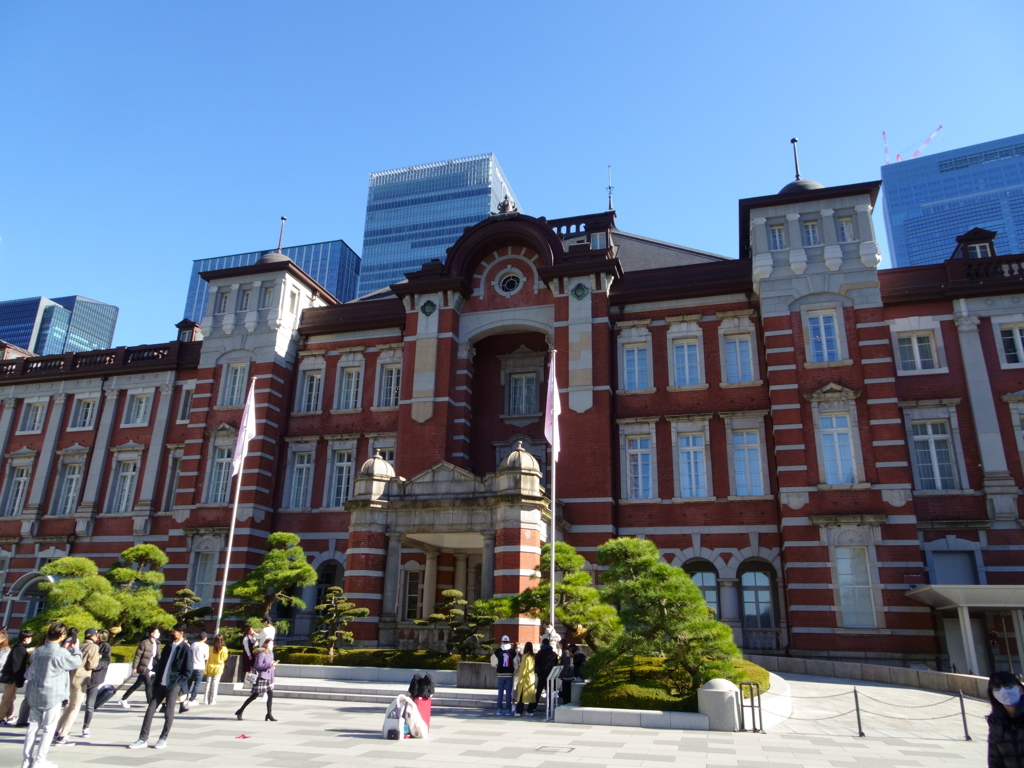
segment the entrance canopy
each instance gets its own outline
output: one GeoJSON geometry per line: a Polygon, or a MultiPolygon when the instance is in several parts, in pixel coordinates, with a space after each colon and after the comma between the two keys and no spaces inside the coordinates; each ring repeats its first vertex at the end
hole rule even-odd
{"type": "Polygon", "coordinates": [[[905,592],[907,596],[939,610],[950,610],[962,607],[970,609],[999,611],[1024,608],[1024,585],[928,585],[905,592]]]}

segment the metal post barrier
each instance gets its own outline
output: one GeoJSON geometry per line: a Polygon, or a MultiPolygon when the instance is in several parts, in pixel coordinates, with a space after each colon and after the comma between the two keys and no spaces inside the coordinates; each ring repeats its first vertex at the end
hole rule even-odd
{"type": "Polygon", "coordinates": [[[862,728],[861,717],[861,713],[859,705],[859,695],[855,686],[853,690],[856,713],[858,733],[858,737],[864,737],[865,735],[862,728]]]}
{"type": "Polygon", "coordinates": [[[742,682],[740,685],[740,731],[746,731],[745,724],[744,709],[748,706],[744,704],[744,688],[749,689],[750,694],[751,724],[751,732],[756,733],[765,733],[763,725],[763,712],[761,708],[761,691],[759,683],[755,682],[742,682]],[[756,706],[755,703],[755,690],[756,692],[756,706]]]}
{"type": "Polygon", "coordinates": [[[559,664],[551,670],[546,681],[547,700],[546,703],[546,721],[553,721],[555,716],[555,710],[558,704],[560,676],[562,668],[559,664]]]}
{"type": "Polygon", "coordinates": [[[966,714],[962,690],[958,690],[959,701],[964,730],[965,738],[966,741],[972,741],[968,731],[968,726],[966,718],[966,714]]]}

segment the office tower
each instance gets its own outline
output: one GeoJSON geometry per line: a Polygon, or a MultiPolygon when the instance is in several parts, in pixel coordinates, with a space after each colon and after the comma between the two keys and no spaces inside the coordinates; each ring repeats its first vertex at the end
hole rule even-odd
{"type": "Polygon", "coordinates": [[[996,231],[995,248],[997,253],[1018,253],[1024,251],[1024,134],[900,162],[882,167],[884,212],[892,264],[899,267],[941,262],[951,255],[953,238],[975,227],[996,231]]]}
{"type": "Polygon", "coordinates": [[[515,196],[493,153],[373,173],[370,178],[363,246],[363,262],[359,280],[359,295],[365,295],[402,280],[406,272],[414,271],[431,259],[444,259],[446,249],[452,245],[465,229],[495,213],[506,195],[519,208],[515,196]]]}
{"type": "Polygon", "coordinates": [[[54,299],[35,297],[0,302],[0,339],[38,355],[61,354],[111,348],[118,312],[118,307],[80,296],[68,296],[54,299]]]}
{"type": "MultiPolygon", "coordinates": [[[[318,283],[340,301],[345,302],[355,297],[360,270],[360,257],[342,240],[338,240],[306,245],[282,248],[282,252],[318,283]]],[[[194,260],[184,315],[184,317],[200,323],[204,317],[209,292],[206,282],[199,277],[200,272],[254,265],[266,251],[258,251],[227,256],[194,260]]]]}

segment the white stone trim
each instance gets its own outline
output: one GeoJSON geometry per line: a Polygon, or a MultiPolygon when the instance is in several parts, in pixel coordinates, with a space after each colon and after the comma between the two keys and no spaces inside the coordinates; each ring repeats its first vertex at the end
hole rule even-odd
{"type": "MultiPolygon", "coordinates": [[[[903,417],[909,457],[913,476],[915,492],[921,492],[921,482],[918,468],[916,451],[912,426],[914,421],[947,420],[950,428],[950,440],[956,463],[958,487],[954,492],[970,488],[957,414],[957,407],[960,403],[959,398],[929,401],[903,402],[899,404],[903,417]]],[[[900,466],[905,466],[906,462],[899,462],[900,466]]],[[[875,466],[884,466],[880,463],[875,466]]]]}
{"type": "Polygon", "coordinates": [[[890,328],[894,365],[898,376],[916,376],[934,374],[943,374],[949,372],[940,319],[934,316],[915,316],[895,319],[891,322],[890,328]],[[936,368],[924,370],[903,370],[901,354],[899,344],[899,338],[906,335],[926,333],[931,335],[933,349],[936,359],[936,368]]]}
{"type": "Polygon", "coordinates": [[[712,473],[712,461],[710,439],[710,421],[712,413],[702,414],[672,415],[665,417],[670,424],[672,439],[671,444],[674,486],[673,491],[673,502],[683,502],[713,501],[715,497],[712,473]],[[704,440],[704,458],[706,495],[702,497],[681,497],[681,475],[679,457],[679,437],[686,434],[700,434],[704,440]]]}

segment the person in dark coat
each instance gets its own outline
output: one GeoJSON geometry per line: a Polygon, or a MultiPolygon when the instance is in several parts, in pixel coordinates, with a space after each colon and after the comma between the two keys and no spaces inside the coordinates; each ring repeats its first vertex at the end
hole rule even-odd
{"type": "Polygon", "coordinates": [[[587,661],[587,656],[578,646],[574,644],[570,646],[570,651],[572,652],[574,669],[574,677],[579,680],[584,680],[583,669],[587,661]]]}
{"type": "Polygon", "coordinates": [[[542,691],[546,691],[548,677],[552,669],[560,663],[558,657],[552,648],[549,638],[543,638],[540,651],[537,653],[535,662],[537,681],[536,685],[537,689],[538,702],[542,691]]]}
{"type": "Polygon", "coordinates": [[[154,669],[160,654],[160,628],[156,626],[150,628],[146,638],[139,643],[132,664],[132,672],[137,675],[137,679],[125,692],[120,700],[120,705],[124,708],[129,708],[128,697],[140,687],[144,686],[147,705],[153,697],[153,684],[154,669]]]}
{"type": "Polygon", "coordinates": [[[96,708],[97,695],[105,680],[107,671],[111,660],[111,647],[109,643],[109,634],[106,630],[102,630],[97,633],[96,640],[99,646],[100,659],[96,667],[92,670],[90,680],[85,683],[86,690],[87,688],[85,714],[83,725],[82,738],[89,738],[89,727],[96,708]]]}
{"type": "Polygon", "coordinates": [[[560,661],[562,670],[560,674],[561,688],[560,693],[562,705],[571,703],[572,685],[575,675],[573,659],[572,654],[568,647],[563,647],[560,661]]]}
{"type": "Polygon", "coordinates": [[[0,721],[7,725],[13,724],[14,706],[17,690],[24,686],[30,655],[29,646],[33,638],[33,632],[28,629],[23,629],[19,636],[19,643],[12,648],[0,672],[0,680],[4,685],[4,691],[0,706],[0,721]]]}
{"type": "Polygon", "coordinates": [[[992,705],[992,712],[987,718],[989,724],[988,743],[988,768],[1024,768],[1024,697],[1024,684],[1019,677],[1010,672],[1001,671],[991,675],[988,686],[988,697],[992,705]]]}
{"type": "Polygon", "coordinates": [[[130,745],[130,749],[147,748],[150,729],[157,710],[166,699],[165,723],[160,736],[153,748],[160,749],[166,747],[168,737],[173,724],[175,712],[175,704],[191,675],[193,667],[193,657],[190,646],[184,637],[188,626],[180,622],[172,630],[172,641],[165,645],[154,670],[154,692],[148,706],[138,740],[130,745]]]}

